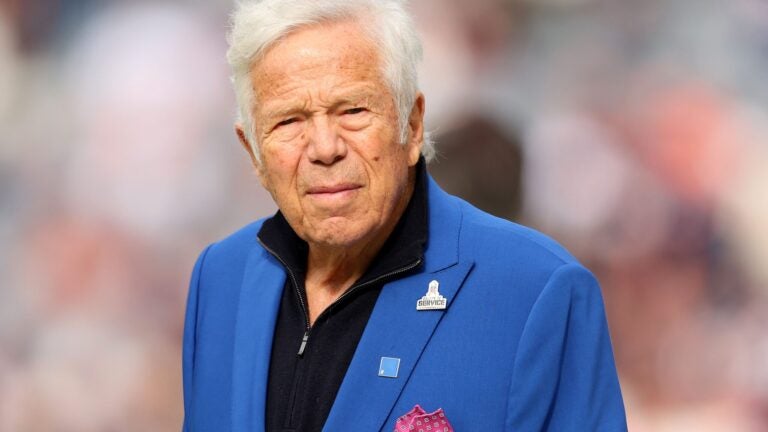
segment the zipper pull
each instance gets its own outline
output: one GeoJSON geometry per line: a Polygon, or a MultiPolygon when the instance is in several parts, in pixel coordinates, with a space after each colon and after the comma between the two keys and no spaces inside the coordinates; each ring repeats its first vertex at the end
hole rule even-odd
{"type": "Polygon", "coordinates": [[[308,340],[309,332],[305,330],[302,340],[300,347],[299,346],[298,356],[302,357],[308,340]]]}

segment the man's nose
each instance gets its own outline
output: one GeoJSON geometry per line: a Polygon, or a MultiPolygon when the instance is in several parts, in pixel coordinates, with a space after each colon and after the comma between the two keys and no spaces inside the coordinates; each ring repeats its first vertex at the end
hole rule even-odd
{"type": "Polygon", "coordinates": [[[338,134],[336,129],[327,116],[318,116],[312,120],[308,134],[308,142],[307,155],[311,162],[329,165],[345,157],[347,153],[347,146],[342,137],[338,134]]]}

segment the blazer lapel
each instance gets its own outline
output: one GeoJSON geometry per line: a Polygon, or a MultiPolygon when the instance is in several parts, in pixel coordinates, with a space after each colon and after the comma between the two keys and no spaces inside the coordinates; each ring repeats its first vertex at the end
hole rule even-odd
{"type": "Polygon", "coordinates": [[[232,432],[262,432],[265,427],[265,402],[272,343],[279,304],[286,276],[282,266],[261,247],[257,247],[251,252],[246,268],[241,289],[236,319],[232,383],[233,394],[232,411],[232,432]]]}
{"type": "Polygon", "coordinates": [[[382,429],[422,353],[444,314],[449,313],[453,301],[473,265],[471,261],[460,261],[458,248],[461,219],[461,213],[457,201],[438,188],[430,177],[429,182],[429,238],[425,255],[424,272],[386,284],[381,292],[335,400],[334,404],[324,427],[324,431],[354,430],[378,431],[382,429]],[[438,280],[439,291],[447,300],[447,310],[416,311],[416,302],[425,295],[431,280],[438,280]],[[396,378],[378,376],[382,356],[400,359],[396,378]]]}

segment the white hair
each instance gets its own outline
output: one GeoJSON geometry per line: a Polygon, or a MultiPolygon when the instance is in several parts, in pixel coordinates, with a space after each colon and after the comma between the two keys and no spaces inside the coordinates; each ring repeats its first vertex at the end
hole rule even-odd
{"type": "MultiPolygon", "coordinates": [[[[229,48],[226,56],[233,72],[232,79],[238,106],[238,119],[241,123],[255,155],[259,158],[252,111],[256,103],[249,72],[271,46],[290,33],[303,27],[329,22],[352,21],[359,25],[378,48],[382,75],[393,96],[398,115],[399,140],[403,144],[407,143],[408,121],[418,91],[417,76],[417,65],[422,59],[422,47],[411,17],[404,7],[405,0],[240,0],[231,18],[231,29],[228,36],[229,48]]],[[[421,153],[429,162],[434,156],[435,150],[429,134],[424,133],[421,153]]]]}

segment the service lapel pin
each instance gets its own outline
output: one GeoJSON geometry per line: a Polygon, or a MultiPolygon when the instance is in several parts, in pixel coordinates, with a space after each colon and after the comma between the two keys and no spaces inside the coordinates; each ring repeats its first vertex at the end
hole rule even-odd
{"type": "Polygon", "coordinates": [[[429,283],[427,294],[417,301],[416,308],[418,311],[429,310],[442,310],[446,309],[447,299],[438,292],[439,284],[437,280],[433,280],[429,283]]]}

